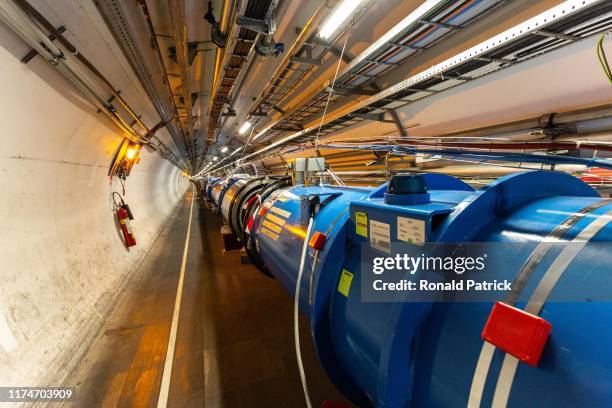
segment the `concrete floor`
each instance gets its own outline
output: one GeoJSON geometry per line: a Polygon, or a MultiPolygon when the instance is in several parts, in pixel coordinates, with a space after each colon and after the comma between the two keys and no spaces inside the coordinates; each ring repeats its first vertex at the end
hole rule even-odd
{"type": "MultiPolygon", "coordinates": [[[[221,218],[195,203],[194,208],[172,373],[170,380],[168,407],[305,407],[294,351],[292,322],[293,302],[275,281],[264,276],[251,265],[241,265],[239,252],[223,253],[220,232],[221,218]]],[[[76,406],[88,407],[107,406],[123,406],[144,407],[157,406],[173,312],[192,196],[191,190],[179,204],[143,263],[122,295],[113,312],[69,383],[76,386],[76,406]]],[[[346,403],[331,384],[317,361],[308,332],[306,320],[302,320],[302,342],[305,368],[314,407],[320,406],[323,400],[346,403]]]]}

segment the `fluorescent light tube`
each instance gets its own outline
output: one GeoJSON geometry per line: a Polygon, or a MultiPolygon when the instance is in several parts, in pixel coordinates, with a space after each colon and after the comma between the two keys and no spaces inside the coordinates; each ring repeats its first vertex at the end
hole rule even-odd
{"type": "Polygon", "coordinates": [[[246,121],[248,122],[244,122],[242,126],[241,126],[239,130],[239,134],[244,134],[251,128],[252,124],[253,123],[246,121]]]}
{"type": "Polygon", "coordinates": [[[339,6],[334,10],[332,14],[323,25],[323,26],[319,32],[319,37],[326,40],[330,38],[332,35],[340,26],[343,23],[352,15],[355,10],[363,0],[343,0],[339,6]]]}

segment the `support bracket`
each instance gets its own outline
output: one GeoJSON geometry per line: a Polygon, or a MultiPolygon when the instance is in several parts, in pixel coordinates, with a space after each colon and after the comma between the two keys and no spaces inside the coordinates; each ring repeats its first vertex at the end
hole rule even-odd
{"type": "Polygon", "coordinates": [[[433,26],[450,29],[453,30],[461,30],[463,27],[446,23],[441,22],[437,22],[429,20],[421,19],[423,20],[419,20],[420,23],[433,26]]]}
{"type": "Polygon", "coordinates": [[[575,124],[558,125],[554,123],[554,118],[557,113],[551,113],[540,117],[539,121],[541,125],[535,128],[529,129],[529,135],[531,136],[550,137],[553,141],[557,136],[564,135],[573,134],[577,134],[577,128],[575,124]]]}
{"type": "Polygon", "coordinates": [[[582,39],[582,37],[574,35],[562,33],[554,32],[546,30],[534,30],[533,33],[540,36],[547,37],[557,38],[569,41],[577,41],[582,39]]]}
{"type": "MultiPolygon", "coordinates": [[[[359,95],[370,96],[376,94],[376,91],[357,87],[339,85],[335,85],[333,91],[340,94],[359,95]]],[[[324,88],[325,92],[329,92],[331,88],[330,86],[327,86],[324,88]]]]}
{"type": "Polygon", "coordinates": [[[267,17],[263,19],[259,19],[243,16],[238,16],[236,20],[236,24],[241,27],[251,30],[264,35],[269,36],[274,35],[276,31],[276,22],[274,18],[267,17]]]}
{"type": "MultiPolygon", "coordinates": [[[[31,49],[25,56],[21,58],[21,62],[26,64],[34,58],[38,53],[35,49],[31,49]]],[[[64,26],[61,26],[57,28],[57,32],[61,34],[63,34],[66,30],[64,26]]],[[[55,35],[49,33],[48,37],[50,41],[54,41],[56,39],[55,35]]]]}

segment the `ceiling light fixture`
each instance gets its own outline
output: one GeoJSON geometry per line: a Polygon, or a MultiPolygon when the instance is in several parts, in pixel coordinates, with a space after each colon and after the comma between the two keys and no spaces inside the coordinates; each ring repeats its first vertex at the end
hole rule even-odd
{"type": "Polygon", "coordinates": [[[226,146],[225,146],[221,149],[221,153],[225,153],[227,152],[229,148],[226,146]]]}
{"type": "Polygon", "coordinates": [[[242,126],[241,126],[239,130],[239,134],[244,134],[251,128],[252,124],[253,123],[246,121],[248,122],[244,122],[242,126]]]}
{"type": "Polygon", "coordinates": [[[216,156],[214,156],[213,159],[213,161],[218,161],[218,157],[216,156]]]}
{"type": "Polygon", "coordinates": [[[343,0],[339,6],[335,9],[330,17],[326,21],[319,32],[318,36],[321,38],[326,40],[329,39],[340,26],[343,23],[352,15],[355,10],[363,0],[343,0]]]}

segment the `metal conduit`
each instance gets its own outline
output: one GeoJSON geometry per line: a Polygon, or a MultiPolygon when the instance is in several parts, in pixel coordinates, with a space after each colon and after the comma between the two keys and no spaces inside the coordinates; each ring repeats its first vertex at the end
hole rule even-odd
{"type": "Polygon", "coordinates": [[[139,117],[114,87],[100,71],[71,43],[41,14],[25,0],[12,0],[32,18],[38,22],[56,38],[60,43],[92,72],[99,79],[108,87],[114,97],[134,120],[149,134],[150,129],[141,121],[139,117]]]}
{"type": "MultiPolygon", "coordinates": [[[[95,106],[107,116],[125,135],[131,141],[143,144],[150,144],[166,158],[178,167],[182,167],[176,158],[167,154],[167,147],[156,137],[155,144],[151,144],[150,140],[140,135],[118,115],[113,106],[94,90],[93,86],[77,74],[61,49],[56,46],[32,19],[36,19],[44,28],[49,23],[24,0],[0,0],[0,18],[31,47],[40,55],[53,65],[95,106]]],[[[83,56],[64,38],[61,42],[71,52],[80,57],[79,59],[87,68],[94,68],[92,71],[115,94],[115,89],[89,61],[83,56]]],[[[126,102],[121,99],[125,105],[126,111],[136,119],[136,115],[126,102]]],[[[142,124],[143,129],[149,134],[149,129],[142,124]]],[[[57,33],[56,38],[60,39],[61,33],[57,33]]]]}

